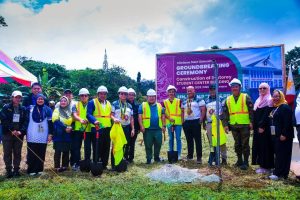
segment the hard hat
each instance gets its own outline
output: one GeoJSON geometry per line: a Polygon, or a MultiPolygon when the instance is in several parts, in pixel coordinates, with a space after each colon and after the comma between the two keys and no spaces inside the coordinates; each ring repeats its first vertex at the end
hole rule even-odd
{"type": "Polygon", "coordinates": [[[135,90],[133,88],[129,88],[128,91],[128,93],[132,93],[136,94],[135,90]]]}
{"type": "Polygon", "coordinates": [[[88,90],[89,89],[83,88],[82,87],[79,91],[79,95],[86,95],[84,94],[89,95],[90,94],[88,90]]]}
{"type": "Polygon", "coordinates": [[[176,87],[172,85],[170,85],[168,86],[166,91],[168,92],[169,90],[174,89],[176,91],[177,91],[176,87]]]}
{"type": "Polygon", "coordinates": [[[105,92],[108,93],[108,91],[106,87],[102,85],[98,87],[97,92],[97,93],[101,92],[105,92]]]}
{"type": "Polygon", "coordinates": [[[22,97],[22,93],[19,91],[14,91],[11,96],[13,97],[20,96],[22,97]]]}
{"type": "Polygon", "coordinates": [[[71,89],[65,89],[64,92],[64,94],[68,93],[72,93],[71,89]]]}
{"type": "Polygon", "coordinates": [[[156,96],[157,95],[155,90],[151,89],[150,88],[147,92],[147,96],[156,96]]]}
{"type": "Polygon", "coordinates": [[[241,86],[242,86],[241,81],[236,78],[234,78],[234,80],[233,78],[229,84],[229,86],[231,86],[235,84],[237,84],[241,86]]]}
{"type": "Polygon", "coordinates": [[[128,89],[124,86],[123,86],[119,88],[118,93],[122,92],[127,93],[128,93],[128,89]]]}

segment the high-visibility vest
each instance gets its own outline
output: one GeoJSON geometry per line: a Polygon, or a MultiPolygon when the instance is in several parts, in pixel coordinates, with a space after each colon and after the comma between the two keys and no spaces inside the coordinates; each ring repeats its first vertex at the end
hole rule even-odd
{"type": "MultiPolygon", "coordinates": [[[[214,113],[211,117],[212,121],[211,125],[212,129],[212,133],[211,131],[212,137],[212,146],[215,147],[217,146],[217,121],[216,116],[214,113]]],[[[227,141],[227,137],[226,135],[221,121],[219,119],[219,125],[220,141],[220,145],[222,145],[226,143],[227,141]]]]}
{"type": "MultiPolygon", "coordinates": [[[[173,102],[171,103],[169,99],[164,100],[164,105],[166,109],[166,116],[175,120],[174,126],[175,125],[182,125],[181,114],[180,99],[174,98],[173,102]]],[[[166,124],[168,125],[172,123],[168,120],[170,119],[166,119],[166,124]]]]}
{"type": "MultiPolygon", "coordinates": [[[[98,98],[94,98],[93,101],[94,101],[95,109],[93,113],[93,116],[97,119],[95,120],[99,121],[101,126],[105,128],[106,127],[111,127],[112,123],[111,122],[111,105],[109,101],[106,101],[106,104],[104,108],[103,107],[99,101],[98,98]]],[[[93,127],[94,127],[94,125],[90,125],[93,127]]]]}
{"type": "Polygon", "coordinates": [[[236,102],[233,95],[227,97],[227,104],[229,113],[230,123],[231,125],[240,124],[250,124],[250,120],[249,115],[248,108],[246,104],[246,94],[241,93],[238,98],[238,101],[236,102]]]}
{"type": "MultiPolygon", "coordinates": [[[[148,102],[143,102],[142,105],[142,109],[143,113],[142,116],[142,121],[144,128],[148,128],[150,127],[150,123],[151,113],[150,106],[148,102]]],[[[160,103],[156,103],[157,107],[158,114],[159,120],[159,127],[162,128],[162,122],[161,118],[162,112],[162,107],[160,103]]]]}
{"type": "MultiPolygon", "coordinates": [[[[82,119],[87,120],[87,116],[86,118],[87,112],[87,105],[85,108],[82,103],[82,101],[81,103],[80,101],[76,103],[76,105],[77,115],[82,119]]],[[[89,123],[86,128],[86,125],[81,124],[79,120],[78,122],[76,119],[75,123],[75,127],[74,130],[77,131],[81,130],[81,128],[85,129],[86,132],[91,132],[91,127],[89,123]]]]}

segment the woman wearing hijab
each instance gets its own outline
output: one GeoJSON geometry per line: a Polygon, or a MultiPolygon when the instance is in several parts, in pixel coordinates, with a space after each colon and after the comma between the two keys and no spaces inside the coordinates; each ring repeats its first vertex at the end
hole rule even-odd
{"type": "Polygon", "coordinates": [[[69,104],[70,104],[69,99],[65,96],[64,96],[60,98],[60,103],[59,107],[55,109],[52,116],[52,120],[54,127],[54,131],[53,138],[54,146],[53,146],[55,151],[54,156],[54,166],[58,172],[61,172],[66,171],[69,165],[69,155],[71,148],[71,133],[72,129],[71,125],[73,121],[72,116],[71,110],[69,104]],[[62,159],[62,163],[61,165],[61,161],[62,159]]]}
{"type": "Polygon", "coordinates": [[[272,98],[273,100],[273,108],[269,115],[270,127],[274,148],[275,158],[275,168],[272,175],[268,177],[273,180],[278,180],[278,178],[282,178],[287,179],[290,169],[291,160],[292,152],[292,146],[294,134],[293,124],[292,120],[293,118],[293,114],[284,97],[284,94],[278,90],[274,90],[272,98]]]}
{"type": "Polygon", "coordinates": [[[47,141],[51,141],[51,136],[47,134],[52,133],[52,120],[51,122],[52,115],[52,111],[49,107],[45,105],[45,98],[42,94],[38,94],[36,98],[35,106],[30,108],[29,113],[29,123],[27,131],[27,165],[28,163],[27,173],[30,175],[35,175],[42,174],[44,167],[44,163],[47,145],[47,141]]]}
{"type": "Polygon", "coordinates": [[[270,92],[270,86],[266,83],[261,83],[259,86],[259,96],[254,105],[254,113],[253,128],[254,132],[253,136],[252,157],[252,165],[260,165],[260,168],[256,169],[256,173],[260,174],[269,173],[272,168],[274,168],[274,155],[271,135],[268,117],[272,109],[272,98],[270,92]]]}

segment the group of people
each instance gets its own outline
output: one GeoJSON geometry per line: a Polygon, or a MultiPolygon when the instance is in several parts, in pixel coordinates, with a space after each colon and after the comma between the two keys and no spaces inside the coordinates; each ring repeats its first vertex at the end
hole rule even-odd
{"type": "MultiPolygon", "coordinates": [[[[259,87],[259,96],[254,105],[248,95],[241,92],[241,82],[235,78],[229,84],[233,93],[225,99],[216,97],[216,84],[209,85],[208,97],[204,99],[197,98],[194,86],[187,87],[187,98],[183,100],[176,98],[177,88],[169,84],[166,90],[168,97],[162,103],[157,102],[157,95],[155,90],[151,89],[147,90],[147,100],[140,104],[135,100],[136,94],[133,88],[120,87],[118,91],[119,98],[111,103],[107,99],[108,89],[104,86],[100,86],[97,90],[96,98],[91,98],[88,89],[82,87],[79,91],[79,101],[74,101],[72,90],[66,89],[56,106],[53,101],[51,110],[48,100],[42,93],[42,86],[38,83],[34,83],[31,89],[33,93],[23,100],[23,105],[21,105],[22,95],[20,91],[13,91],[11,103],[5,105],[1,111],[0,116],[3,127],[3,143],[4,159],[7,177],[20,176],[21,149],[25,135],[27,142],[27,173],[31,175],[43,174],[47,143],[53,140],[54,156],[54,168],[59,172],[64,172],[70,165],[74,171],[78,171],[81,159],[88,160],[101,161],[104,169],[108,167],[111,144],[110,130],[113,124],[120,124],[126,137],[127,142],[123,147],[124,159],[128,164],[134,162],[135,148],[135,143],[138,133],[143,133],[146,155],[146,164],[164,161],[160,156],[163,136],[167,129],[169,140],[169,151],[173,151],[175,147],[175,141],[179,159],[194,160],[194,144],[196,148],[196,163],[202,164],[202,143],[201,126],[206,131],[210,147],[208,162],[210,166],[214,164],[227,164],[226,134],[231,130],[235,142],[234,146],[237,157],[236,167],[246,171],[249,166],[250,148],[249,144],[250,130],[253,130],[252,164],[261,166],[255,172],[260,173],[272,173],[270,179],[287,178],[290,166],[293,136],[292,111],[287,104],[281,91],[275,89],[271,97],[269,84],[263,82],[259,87]],[[216,125],[219,118],[221,161],[220,163],[216,153],[217,141],[216,125]],[[181,136],[183,128],[187,143],[187,156],[183,159],[181,136]],[[96,137],[97,127],[100,127],[101,135],[97,141],[96,137]],[[81,158],[81,151],[82,141],[84,145],[84,158],[81,158]],[[216,111],[216,104],[219,104],[219,111],[216,111]],[[99,147],[96,155],[97,143],[99,147]]],[[[111,155],[112,170],[115,168],[113,155],[111,155]]]]}

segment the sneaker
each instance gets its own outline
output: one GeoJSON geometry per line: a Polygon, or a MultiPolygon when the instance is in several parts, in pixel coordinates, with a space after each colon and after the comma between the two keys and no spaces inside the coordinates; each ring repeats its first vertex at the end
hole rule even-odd
{"type": "Polygon", "coordinates": [[[37,172],[37,175],[44,175],[46,173],[44,172],[40,171],[42,172],[37,172]]]}
{"type": "Polygon", "coordinates": [[[256,171],[257,174],[265,174],[271,172],[267,169],[261,168],[258,168],[256,171]]]}
{"type": "Polygon", "coordinates": [[[33,173],[29,173],[30,176],[35,176],[36,174],[34,171],[33,173]]]}
{"type": "Polygon", "coordinates": [[[276,181],[280,178],[279,177],[273,174],[274,175],[269,176],[270,179],[274,181],[276,181]]]}
{"type": "Polygon", "coordinates": [[[240,166],[240,169],[243,170],[247,170],[249,166],[250,165],[244,164],[240,166]]]}
{"type": "Polygon", "coordinates": [[[162,158],[158,158],[154,160],[154,161],[158,163],[163,162],[164,162],[164,159],[162,158]]]}
{"type": "Polygon", "coordinates": [[[72,167],[72,170],[77,172],[78,171],[80,170],[80,166],[79,166],[76,164],[75,163],[72,167]]]}

